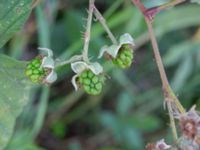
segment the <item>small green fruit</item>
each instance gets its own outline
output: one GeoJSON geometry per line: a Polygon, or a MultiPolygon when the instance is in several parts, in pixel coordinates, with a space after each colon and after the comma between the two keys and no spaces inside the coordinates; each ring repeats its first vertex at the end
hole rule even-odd
{"type": "Polygon", "coordinates": [[[89,94],[93,95],[97,95],[101,93],[104,81],[102,77],[102,75],[96,75],[90,70],[86,70],[84,71],[83,71],[80,75],[78,80],[82,86],[85,91],[89,94]]]}
{"type": "Polygon", "coordinates": [[[43,78],[47,75],[47,71],[46,73],[45,69],[40,67],[42,62],[41,58],[36,57],[36,58],[32,60],[32,61],[27,64],[27,66],[25,70],[25,74],[33,83],[37,83],[41,82],[43,78]]]}
{"type": "Polygon", "coordinates": [[[134,54],[133,56],[133,51],[131,47],[128,45],[123,45],[120,49],[117,55],[117,57],[112,60],[114,64],[121,68],[125,69],[126,68],[130,67],[132,63],[133,58],[134,54]]]}

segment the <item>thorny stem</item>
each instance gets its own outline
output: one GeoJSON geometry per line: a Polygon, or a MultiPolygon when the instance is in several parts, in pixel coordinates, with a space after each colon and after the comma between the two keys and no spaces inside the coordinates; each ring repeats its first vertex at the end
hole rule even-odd
{"type": "Polygon", "coordinates": [[[145,18],[148,28],[149,34],[151,41],[155,57],[157,65],[158,65],[159,73],[160,71],[160,76],[162,81],[163,87],[169,87],[168,79],[167,78],[164,67],[162,63],[158,46],[153,30],[151,22],[146,18],[145,18]]]}
{"type": "Polygon", "coordinates": [[[147,18],[145,17],[146,22],[148,27],[149,34],[152,45],[155,58],[157,66],[158,66],[159,71],[162,82],[164,94],[164,96],[170,99],[171,100],[173,100],[178,109],[181,113],[184,113],[185,111],[183,107],[180,103],[179,101],[171,89],[171,88],[168,81],[164,67],[162,61],[159,50],[157,42],[155,35],[153,31],[153,29],[151,21],[147,18]]]}
{"type": "Polygon", "coordinates": [[[106,22],[106,21],[102,15],[96,7],[94,5],[94,14],[101,24],[107,33],[109,37],[113,44],[117,45],[117,43],[118,43],[116,39],[110,30],[106,22]]]}
{"type": "MultiPolygon", "coordinates": [[[[176,127],[173,114],[173,110],[172,106],[174,103],[176,107],[180,113],[184,113],[185,111],[185,110],[172,90],[169,84],[165,71],[160,54],[157,41],[155,35],[153,31],[152,22],[152,18],[155,16],[149,16],[148,11],[143,9],[145,9],[145,8],[141,2],[139,1],[141,0],[132,0],[132,1],[140,10],[143,14],[145,18],[146,23],[148,28],[150,38],[153,49],[154,54],[159,71],[162,82],[163,90],[165,98],[165,102],[166,102],[169,113],[170,119],[170,123],[174,139],[177,140],[177,134],[176,127]]],[[[175,3],[175,1],[172,2],[162,7],[162,9],[167,8],[179,3],[175,3]]],[[[181,0],[177,0],[179,1],[181,0]]]]}
{"type": "Polygon", "coordinates": [[[89,3],[89,5],[88,16],[86,29],[84,37],[84,41],[83,56],[83,60],[87,62],[89,62],[88,54],[88,50],[89,46],[90,38],[91,27],[93,14],[94,6],[94,1],[96,0],[90,0],[89,3]]]}

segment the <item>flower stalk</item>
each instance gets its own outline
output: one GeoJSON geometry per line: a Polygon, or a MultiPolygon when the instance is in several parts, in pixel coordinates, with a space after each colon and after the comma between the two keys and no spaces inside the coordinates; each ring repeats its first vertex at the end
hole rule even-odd
{"type": "Polygon", "coordinates": [[[91,27],[93,15],[94,7],[94,1],[96,0],[90,0],[89,3],[89,5],[88,16],[86,29],[84,37],[84,41],[83,54],[83,60],[87,62],[89,62],[88,53],[90,38],[91,27]]]}
{"type": "Polygon", "coordinates": [[[113,44],[117,45],[118,43],[115,37],[111,31],[110,30],[106,22],[106,21],[102,15],[96,7],[94,5],[94,14],[95,16],[101,24],[103,28],[104,28],[108,35],[113,44]]]}

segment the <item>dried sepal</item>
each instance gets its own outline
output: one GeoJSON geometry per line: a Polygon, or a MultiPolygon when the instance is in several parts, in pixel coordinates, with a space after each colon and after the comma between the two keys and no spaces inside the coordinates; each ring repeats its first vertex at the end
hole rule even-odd
{"type": "Polygon", "coordinates": [[[55,62],[53,58],[53,51],[47,48],[37,48],[43,52],[43,53],[38,56],[31,61],[27,64],[27,69],[26,67],[25,73],[30,80],[34,83],[41,83],[50,84],[56,81],[57,77],[57,75],[55,71],[54,70],[55,66],[55,62]]]}
{"type": "Polygon", "coordinates": [[[159,150],[166,150],[170,148],[171,148],[171,146],[165,143],[164,139],[162,139],[156,143],[156,148],[159,150]]]}
{"type": "Polygon", "coordinates": [[[56,81],[57,79],[57,75],[55,71],[53,69],[45,78],[43,81],[45,83],[50,84],[56,81]]]}
{"type": "Polygon", "coordinates": [[[100,51],[98,58],[101,58],[104,54],[105,53],[109,54],[110,55],[114,58],[116,58],[117,55],[120,48],[120,45],[113,45],[109,46],[103,46],[100,51]]]}
{"type": "Polygon", "coordinates": [[[71,64],[72,71],[73,70],[76,74],[72,77],[72,81],[71,81],[76,91],[80,87],[82,87],[88,94],[95,95],[99,94],[101,92],[104,81],[102,75],[103,70],[102,66],[98,63],[97,62],[93,63],[87,63],[82,61],[78,61],[71,64]]]}
{"type": "Polygon", "coordinates": [[[54,69],[55,67],[55,60],[54,62],[53,58],[49,57],[44,57],[42,60],[42,62],[41,67],[45,68],[49,68],[54,69]]]}
{"type": "Polygon", "coordinates": [[[49,57],[53,57],[53,51],[51,49],[39,47],[38,49],[43,53],[44,53],[45,56],[49,57]]]}
{"type": "Polygon", "coordinates": [[[178,144],[178,148],[181,150],[199,150],[200,149],[200,145],[196,142],[196,140],[189,139],[183,136],[181,137],[180,137],[177,144],[178,144]]]}
{"type": "Polygon", "coordinates": [[[90,70],[95,74],[97,75],[103,72],[103,68],[100,64],[96,62],[92,63],[87,63],[83,61],[76,61],[78,62],[71,63],[71,67],[73,71],[77,74],[79,74],[85,70],[89,69],[90,70]]]}
{"type": "Polygon", "coordinates": [[[164,139],[162,139],[160,140],[155,143],[150,143],[146,145],[146,149],[149,150],[167,150],[171,148],[171,146],[165,143],[164,139]]]}
{"type": "Polygon", "coordinates": [[[195,109],[195,107],[192,107],[189,111],[183,114],[179,114],[179,115],[175,117],[179,120],[180,129],[183,136],[189,139],[195,139],[195,137],[199,135],[200,131],[200,118],[199,114],[195,109]]]}
{"type": "Polygon", "coordinates": [[[120,41],[120,45],[129,44],[132,46],[136,45],[134,44],[134,40],[130,34],[126,33],[120,36],[120,40],[118,41],[120,41]]]}
{"type": "Polygon", "coordinates": [[[75,90],[77,91],[79,87],[78,85],[77,78],[80,76],[77,74],[73,76],[71,81],[73,86],[74,86],[75,90]]]}
{"type": "Polygon", "coordinates": [[[124,45],[130,45],[128,46],[132,47],[136,44],[134,44],[134,40],[131,36],[130,34],[126,33],[122,35],[121,35],[119,40],[119,44],[117,45],[105,46],[101,48],[98,58],[101,58],[104,54],[105,53],[109,54],[110,55],[114,58],[116,58],[119,51],[124,45]]]}

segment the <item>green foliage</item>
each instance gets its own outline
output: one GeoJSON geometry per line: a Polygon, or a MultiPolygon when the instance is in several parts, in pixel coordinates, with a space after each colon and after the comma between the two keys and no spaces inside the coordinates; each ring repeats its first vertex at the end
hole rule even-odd
{"type": "MultiPolygon", "coordinates": [[[[162,107],[163,101],[160,79],[153,59],[146,28],[143,17],[136,8],[128,3],[128,5],[122,0],[112,0],[105,4],[101,0],[97,1],[97,7],[101,10],[106,10],[105,15],[109,26],[117,38],[123,33],[129,32],[134,37],[136,46],[137,54],[134,58],[135,65],[126,71],[116,68],[111,62],[101,63],[104,67],[107,74],[112,77],[106,84],[102,93],[98,96],[91,96],[87,95],[82,91],[74,92],[70,82],[72,72],[69,66],[65,66],[56,70],[59,76],[58,82],[50,88],[44,87],[41,90],[37,88],[32,91],[32,96],[33,102],[29,103],[19,120],[15,130],[17,130],[7,148],[9,150],[17,149],[24,150],[40,149],[34,144],[34,138],[47,149],[52,146],[52,149],[60,148],[62,141],[65,145],[63,149],[76,150],[98,149],[105,150],[144,150],[146,141],[153,141],[158,139],[168,132],[167,126],[169,121],[162,107]],[[26,129],[33,134],[23,134],[26,129]],[[53,145],[49,141],[53,140],[53,145]]],[[[154,24],[154,28],[164,60],[166,71],[172,86],[177,92],[185,107],[188,108],[196,102],[199,109],[200,62],[199,39],[195,36],[200,25],[199,14],[200,6],[193,4],[186,3],[169,10],[164,11],[156,16],[154,24]]],[[[12,43],[0,51],[11,56],[17,54],[18,59],[28,55],[29,59],[32,53],[24,47],[31,47],[35,45],[45,46],[54,50],[55,57],[59,56],[60,60],[69,59],[71,55],[79,53],[83,43],[80,31],[84,31],[83,25],[85,22],[80,18],[88,16],[85,10],[89,1],[82,1],[76,0],[67,2],[68,9],[60,9],[57,0],[52,0],[47,3],[38,7],[35,14],[38,28],[38,34],[30,34],[26,32],[21,32],[20,35],[16,35],[12,43]],[[20,38],[22,45],[17,42],[20,38]]],[[[9,102],[6,93],[11,90],[14,94],[17,92],[14,103],[9,104],[18,105],[9,111],[18,116],[16,112],[21,105],[17,104],[23,99],[19,95],[26,86],[24,79],[23,70],[27,65],[22,62],[17,62],[6,57],[1,57],[5,60],[9,60],[13,62],[13,69],[2,68],[6,63],[0,59],[0,70],[4,72],[0,77],[3,76],[0,96],[4,95],[4,101],[0,100],[0,111],[4,111],[1,116],[5,118],[9,118],[10,112],[5,115],[5,111],[4,103],[9,102]],[[4,91],[3,87],[7,82],[12,83],[11,87],[4,91]],[[12,80],[17,77],[14,74],[21,76],[17,83],[12,80]],[[11,70],[17,70],[17,74],[11,70]]],[[[92,26],[92,36],[90,49],[89,53],[90,59],[95,59],[99,52],[100,47],[106,44],[110,45],[110,41],[105,37],[105,32],[98,22],[94,22],[92,26]]],[[[166,2],[166,0],[162,0],[154,1],[144,0],[146,6],[156,6],[166,2]]],[[[0,121],[0,132],[5,121],[0,121]]],[[[12,127],[13,129],[15,117],[12,117],[12,127]]],[[[66,3],[63,0],[61,3],[64,8],[66,3]]],[[[170,142],[171,136],[168,137],[170,142]]]]}
{"type": "Polygon", "coordinates": [[[53,127],[51,127],[53,134],[54,132],[54,135],[60,138],[63,138],[65,135],[65,124],[62,122],[58,122],[60,121],[56,122],[51,126],[53,127]]]}
{"type": "Polygon", "coordinates": [[[31,4],[33,0],[0,0],[0,47],[2,47],[13,35],[15,33],[20,30],[23,24],[24,24],[28,17],[31,11],[31,4]]]}
{"type": "Polygon", "coordinates": [[[6,145],[12,135],[12,134],[16,119],[22,111],[23,108],[26,104],[28,100],[29,88],[25,79],[25,77],[23,73],[22,72],[24,71],[26,64],[23,62],[17,61],[6,56],[2,55],[0,55],[0,80],[1,84],[0,89],[0,149],[3,149],[6,145]]]}
{"type": "MultiPolygon", "coordinates": [[[[0,81],[1,85],[0,90],[0,143],[0,149],[3,149],[6,145],[12,134],[16,119],[21,112],[23,108],[23,106],[27,103],[28,99],[28,93],[29,89],[25,81],[25,77],[22,73],[25,67],[25,63],[14,60],[3,55],[0,55],[0,81]]],[[[25,22],[29,15],[31,11],[31,6],[32,0],[1,0],[0,3],[0,48],[12,37],[15,32],[19,31],[19,30],[25,22]]]]}
{"type": "Polygon", "coordinates": [[[41,148],[40,148],[34,144],[30,134],[29,133],[29,132],[24,129],[22,130],[17,131],[9,143],[9,145],[4,149],[7,150],[45,150],[41,148]]]}

